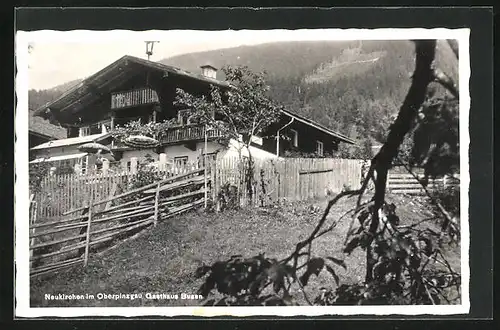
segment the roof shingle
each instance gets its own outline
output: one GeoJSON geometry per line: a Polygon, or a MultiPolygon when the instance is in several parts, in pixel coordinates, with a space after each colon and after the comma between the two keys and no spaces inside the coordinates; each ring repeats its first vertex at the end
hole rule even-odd
{"type": "Polygon", "coordinates": [[[44,120],[43,118],[33,115],[33,111],[29,111],[29,131],[52,138],[57,139],[62,139],[66,138],[67,134],[66,129],[62,127],[51,124],[48,120],[44,120]]]}

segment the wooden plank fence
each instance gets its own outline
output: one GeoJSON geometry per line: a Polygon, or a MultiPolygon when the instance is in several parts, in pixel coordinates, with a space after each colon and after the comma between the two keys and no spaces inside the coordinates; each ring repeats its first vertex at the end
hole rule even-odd
{"type": "MultiPolygon", "coordinates": [[[[64,268],[79,264],[86,265],[91,253],[102,252],[103,248],[108,249],[129,238],[150,225],[156,225],[159,221],[164,220],[202,205],[205,200],[205,193],[204,180],[198,179],[205,176],[205,169],[201,168],[174,176],[167,177],[157,182],[122,193],[116,194],[116,190],[107,198],[96,199],[96,191],[91,191],[88,205],[75,208],[63,214],[63,217],[53,220],[30,219],[30,276],[36,276],[56,272],[64,268]]],[[[30,197],[30,205],[35,204],[30,197]]]]}
{"type": "Polygon", "coordinates": [[[355,189],[360,188],[362,161],[350,159],[292,158],[265,160],[254,160],[254,166],[253,179],[239,176],[248,169],[248,162],[239,163],[239,159],[236,157],[217,159],[212,172],[216,173],[213,181],[215,185],[212,192],[214,200],[223,185],[231,185],[237,188],[238,180],[242,180],[244,188],[241,193],[241,205],[259,205],[284,199],[293,200],[304,200],[325,197],[328,192],[337,193],[346,188],[355,189]],[[251,189],[244,189],[251,181],[251,189]]]}
{"type": "MultiPolygon", "coordinates": [[[[305,200],[325,197],[328,192],[337,193],[345,188],[356,189],[360,187],[362,161],[350,159],[291,158],[264,160],[255,160],[253,178],[239,176],[248,169],[248,162],[244,161],[240,165],[238,157],[219,157],[208,162],[208,166],[213,184],[209,196],[212,201],[216,201],[219,193],[224,185],[237,187],[238,180],[243,180],[240,203],[244,205],[261,205],[278,201],[283,199],[294,200],[305,200]]],[[[86,175],[69,174],[44,177],[41,183],[41,192],[36,194],[35,199],[37,203],[37,217],[41,219],[58,219],[62,217],[69,211],[82,208],[88,205],[91,191],[95,200],[101,200],[116,191],[127,191],[131,182],[136,174],[129,172],[86,175]]],[[[164,170],[152,169],[165,178],[191,171],[200,167],[198,163],[181,166],[172,166],[164,170]]]]}
{"type": "MultiPolygon", "coordinates": [[[[398,194],[420,195],[424,195],[426,194],[419,180],[423,178],[424,176],[422,172],[416,173],[417,179],[412,174],[408,173],[399,173],[389,172],[388,178],[388,182],[387,187],[390,192],[398,194]]],[[[440,178],[430,179],[426,188],[426,189],[430,191],[441,188],[445,188],[451,186],[459,186],[460,182],[459,175],[453,176],[445,176],[440,178]]]]}

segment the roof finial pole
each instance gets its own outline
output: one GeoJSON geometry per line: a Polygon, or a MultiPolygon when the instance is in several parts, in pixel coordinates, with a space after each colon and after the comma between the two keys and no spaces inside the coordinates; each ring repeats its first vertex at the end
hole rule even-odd
{"type": "Polygon", "coordinates": [[[153,48],[155,43],[159,43],[159,41],[145,41],[146,45],[146,54],[148,57],[148,62],[150,59],[150,57],[153,53],[153,48]]]}

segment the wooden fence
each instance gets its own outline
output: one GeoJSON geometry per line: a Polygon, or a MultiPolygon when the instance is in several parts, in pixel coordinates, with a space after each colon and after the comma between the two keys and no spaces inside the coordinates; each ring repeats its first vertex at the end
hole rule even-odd
{"type": "MultiPolygon", "coordinates": [[[[389,172],[387,186],[388,190],[393,193],[399,194],[420,195],[424,195],[426,194],[419,180],[423,178],[424,176],[422,172],[416,174],[417,178],[409,173],[399,173],[389,172]]],[[[430,191],[441,188],[445,188],[449,186],[459,186],[460,182],[458,174],[455,176],[446,176],[439,178],[433,179],[429,179],[426,189],[430,191]]]]}
{"type": "MultiPolygon", "coordinates": [[[[119,194],[112,194],[107,198],[97,200],[96,195],[91,191],[88,206],[79,207],[63,214],[64,217],[56,220],[39,219],[35,222],[33,212],[30,221],[30,275],[35,276],[55,272],[64,268],[82,263],[86,266],[90,253],[101,252],[123,241],[132,237],[145,228],[152,225],[156,226],[158,222],[202,205],[206,199],[205,183],[209,183],[210,178],[203,168],[166,178],[148,185],[119,194]]],[[[30,197],[30,204],[36,203],[30,197]]]]}
{"type": "Polygon", "coordinates": [[[241,178],[240,174],[244,173],[248,167],[248,162],[239,163],[238,158],[224,158],[216,160],[214,170],[214,190],[217,194],[224,185],[237,186],[239,177],[243,182],[241,204],[260,204],[277,201],[281,199],[296,200],[305,200],[324,197],[329,193],[338,193],[345,188],[356,189],[360,188],[362,161],[349,159],[291,158],[267,160],[256,160],[254,166],[253,179],[241,178]],[[251,189],[246,188],[250,181],[251,189]]]}
{"type": "MultiPolygon", "coordinates": [[[[37,203],[37,216],[40,218],[56,218],[60,217],[66,212],[88,205],[90,193],[92,190],[95,200],[99,200],[113,194],[115,192],[126,191],[137,173],[127,172],[109,173],[97,173],[84,175],[78,174],[65,174],[48,176],[41,180],[40,191],[36,193],[35,200],[37,203]]],[[[198,164],[193,163],[182,166],[171,166],[162,171],[154,170],[161,177],[165,178],[186,173],[199,168],[198,164]]]]}
{"type": "MultiPolygon", "coordinates": [[[[346,187],[357,189],[360,185],[362,161],[349,159],[292,158],[265,160],[255,160],[253,178],[239,177],[248,167],[248,162],[244,161],[241,165],[237,157],[226,157],[211,160],[208,167],[212,169],[214,185],[210,196],[214,202],[224,185],[238,186],[238,179],[244,180],[240,203],[245,206],[252,203],[256,205],[276,201],[283,199],[294,200],[305,200],[325,197],[328,192],[337,193],[346,187]]],[[[37,211],[37,217],[43,219],[49,218],[54,219],[61,218],[65,212],[80,208],[88,205],[89,198],[91,191],[95,200],[100,200],[116,193],[127,191],[136,174],[129,172],[85,175],[72,174],[49,176],[43,179],[41,183],[41,191],[36,194],[35,200],[38,206],[37,211]]],[[[199,168],[199,164],[188,164],[184,166],[171,167],[163,171],[153,169],[160,177],[165,178],[191,171],[199,168]]]]}

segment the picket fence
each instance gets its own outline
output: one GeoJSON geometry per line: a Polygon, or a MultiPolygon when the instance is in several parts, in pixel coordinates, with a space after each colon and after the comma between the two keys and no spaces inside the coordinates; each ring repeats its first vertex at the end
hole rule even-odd
{"type": "MultiPolygon", "coordinates": [[[[127,190],[136,173],[128,171],[113,173],[98,173],[82,175],[83,174],[64,174],[47,176],[41,180],[40,191],[35,193],[35,200],[37,207],[36,212],[37,218],[58,218],[66,212],[88,205],[89,197],[92,191],[95,200],[100,200],[127,190]]],[[[187,173],[194,170],[199,169],[199,164],[195,163],[179,166],[172,166],[162,171],[156,170],[162,178],[166,178],[187,173]]]]}

